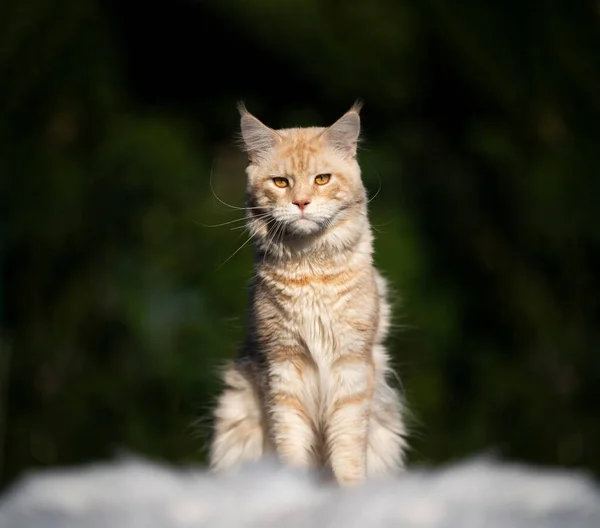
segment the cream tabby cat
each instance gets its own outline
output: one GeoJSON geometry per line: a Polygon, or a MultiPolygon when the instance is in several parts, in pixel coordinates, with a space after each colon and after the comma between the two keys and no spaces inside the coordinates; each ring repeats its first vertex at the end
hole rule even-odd
{"type": "Polygon", "coordinates": [[[383,343],[389,327],[390,308],[386,299],[386,284],[372,264],[372,235],[367,215],[367,199],[356,157],[360,126],[359,108],[357,104],[329,128],[270,129],[241,107],[241,132],[249,160],[247,171],[247,224],[255,245],[254,278],[251,285],[248,330],[242,354],[225,372],[226,388],[218,400],[210,459],[212,469],[220,472],[275,451],[283,461],[293,466],[329,468],[340,485],[360,483],[368,476],[402,469],[405,438],[402,404],[398,393],[388,384],[388,357],[383,343]]]}

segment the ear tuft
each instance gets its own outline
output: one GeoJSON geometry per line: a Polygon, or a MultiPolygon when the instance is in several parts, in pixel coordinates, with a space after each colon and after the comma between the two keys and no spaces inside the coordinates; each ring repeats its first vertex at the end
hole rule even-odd
{"type": "Polygon", "coordinates": [[[256,161],[265,156],[277,143],[281,141],[281,137],[273,130],[265,125],[258,119],[248,112],[242,101],[238,105],[238,109],[241,118],[240,122],[243,147],[248,153],[251,160],[256,161]]]}
{"type": "Polygon", "coordinates": [[[349,111],[347,112],[353,112],[357,114],[360,114],[360,112],[363,106],[364,106],[364,102],[362,100],[358,99],[353,103],[353,104],[349,111]]]}
{"type": "Polygon", "coordinates": [[[323,132],[323,136],[330,145],[344,155],[344,157],[353,158],[356,156],[357,146],[360,134],[360,118],[359,113],[362,107],[362,102],[357,100],[349,110],[339,119],[332,125],[323,132]]]}

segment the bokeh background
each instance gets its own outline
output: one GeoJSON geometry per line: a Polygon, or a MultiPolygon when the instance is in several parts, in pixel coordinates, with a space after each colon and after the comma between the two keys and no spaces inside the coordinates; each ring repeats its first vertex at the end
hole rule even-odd
{"type": "Polygon", "coordinates": [[[528,463],[581,468],[600,476],[600,276],[600,3],[596,1],[356,0],[160,0],[4,0],[0,5],[0,206],[1,325],[0,360],[0,487],[30,468],[73,464],[109,458],[125,451],[178,464],[203,462],[219,366],[234,355],[243,335],[247,280],[251,275],[251,252],[247,246],[221,265],[246,240],[237,223],[205,228],[242,217],[241,211],[224,206],[214,195],[234,206],[243,206],[245,160],[235,145],[238,99],[270,126],[329,125],[358,98],[364,99],[362,166],[371,201],[371,216],[376,232],[376,261],[395,287],[396,330],[389,343],[413,415],[410,463],[434,464],[484,452],[528,463]]]}

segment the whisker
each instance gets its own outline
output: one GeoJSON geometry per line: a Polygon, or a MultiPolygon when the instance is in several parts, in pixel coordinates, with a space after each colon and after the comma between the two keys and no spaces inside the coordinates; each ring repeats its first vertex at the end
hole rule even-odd
{"type": "MultiPolygon", "coordinates": [[[[285,228],[286,226],[283,222],[281,225],[281,229],[280,229],[277,242],[278,244],[281,243],[285,234],[285,228]]],[[[279,256],[281,256],[280,254],[279,256]]]]}
{"type": "Polygon", "coordinates": [[[251,207],[240,207],[232,205],[227,203],[217,196],[217,194],[215,193],[212,181],[214,170],[214,161],[211,169],[209,179],[209,183],[210,189],[214,197],[222,204],[232,209],[237,210],[241,210],[258,209],[265,208],[261,206],[251,207]]]}
{"type": "Polygon", "coordinates": [[[379,224],[372,224],[373,227],[384,227],[393,223],[393,220],[389,220],[389,221],[379,224]]]}
{"type": "Polygon", "coordinates": [[[234,206],[225,202],[217,196],[214,190],[213,186],[212,181],[214,170],[214,161],[210,172],[209,181],[209,185],[212,193],[215,198],[221,203],[226,206],[236,210],[242,210],[246,209],[244,207],[240,207],[234,206]]]}
{"type": "MultiPolygon", "coordinates": [[[[222,263],[218,266],[217,270],[218,270],[224,265],[232,258],[242,249],[253,239],[256,234],[257,233],[251,233],[247,240],[237,249],[222,263]]],[[[267,222],[267,226],[276,221],[274,218],[270,218],[267,222]]],[[[247,226],[242,226],[245,227],[247,226]]]]}
{"type": "Polygon", "coordinates": [[[244,218],[237,219],[226,222],[211,225],[205,224],[200,223],[200,222],[195,221],[193,222],[202,227],[211,228],[213,228],[220,227],[234,223],[240,222],[246,220],[245,216],[244,218]]]}
{"type": "Polygon", "coordinates": [[[254,235],[252,233],[245,242],[237,249],[223,262],[218,266],[217,270],[218,270],[224,265],[232,258],[243,248],[251,241],[254,235]]]}
{"type": "MultiPolygon", "coordinates": [[[[213,228],[216,227],[220,227],[231,224],[239,222],[245,221],[248,219],[245,217],[241,218],[217,224],[211,225],[202,224],[198,222],[195,221],[193,222],[203,227],[213,228]]],[[[259,219],[263,218],[270,215],[270,212],[266,212],[264,213],[259,215],[255,215],[254,218],[259,219]]]]}
{"type": "Polygon", "coordinates": [[[274,232],[268,242],[263,255],[263,264],[269,249],[278,233],[279,229],[285,224],[281,223],[277,223],[275,226],[274,232]]]}
{"type": "Polygon", "coordinates": [[[369,203],[377,197],[380,192],[382,188],[382,181],[378,173],[376,172],[374,173],[377,175],[379,183],[379,187],[377,191],[374,196],[370,198],[367,202],[367,204],[369,203]]]}
{"type": "MultiPolygon", "coordinates": [[[[267,213],[260,215],[255,216],[254,219],[263,219],[268,218],[266,225],[268,226],[275,221],[275,219],[269,216],[272,214],[268,211],[267,213]]],[[[244,229],[248,228],[248,224],[244,224],[244,225],[233,227],[229,229],[232,230],[244,229]]]]}

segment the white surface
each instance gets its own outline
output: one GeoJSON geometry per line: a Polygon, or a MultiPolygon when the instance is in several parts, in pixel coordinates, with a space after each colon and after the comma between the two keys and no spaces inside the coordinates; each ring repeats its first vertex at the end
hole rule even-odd
{"type": "Polygon", "coordinates": [[[216,478],[199,469],[181,470],[139,461],[127,461],[111,464],[35,473],[21,479],[0,500],[0,528],[103,528],[274,527],[294,528],[339,527],[466,528],[477,527],[536,528],[541,527],[600,528],[600,490],[594,482],[581,475],[508,465],[479,460],[433,470],[413,470],[396,479],[372,481],[359,489],[344,490],[320,483],[310,476],[291,472],[270,461],[246,468],[231,477],[216,478]]]}

